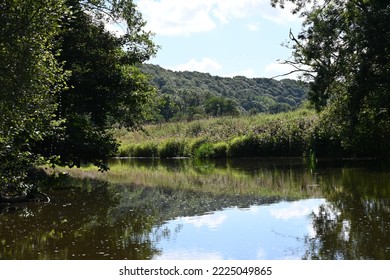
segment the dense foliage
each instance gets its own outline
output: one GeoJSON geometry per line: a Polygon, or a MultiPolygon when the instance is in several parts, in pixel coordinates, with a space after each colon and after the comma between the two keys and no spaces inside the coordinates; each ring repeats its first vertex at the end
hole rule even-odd
{"type": "Polygon", "coordinates": [[[0,3],[0,130],[0,193],[21,193],[32,187],[26,180],[34,165],[41,163],[43,159],[39,153],[34,153],[31,146],[35,141],[39,141],[48,136],[55,134],[60,125],[61,119],[54,116],[57,106],[55,100],[60,92],[64,89],[65,73],[56,58],[58,54],[55,50],[54,39],[60,32],[60,20],[67,16],[67,10],[62,0],[31,0],[27,1],[7,0],[0,3]]]}
{"type": "Polygon", "coordinates": [[[254,78],[252,79],[241,76],[237,76],[233,78],[227,78],[215,76],[205,73],[184,71],[186,72],[177,72],[164,69],[156,65],[146,64],[142,68],[143,72],[148,74],[151,78],[152,84],[157,88],[158,94],[156,104],[160,112],[154,116],[156,120],[163,120],[198,119],[207,116],[215,116],[264,113],[275,113],[293,110],[299,107],[305,99],[308,86],[304,83],[295,80],[285,79],[281,81],[263,78],[254,78]]]}
{"type": "MultiPolygon", "coordinates": [[[[121,151],[124,155],[220,157],[231,156],[292,156],[314,152],[318,155],[375,156],[390,156],[390,78],[390,2],[381,0],[271,0],[271,4],[283,6],[285,1],[295,4],[294,12],[304,17],[303,29],[298,35],[290,34],[293,60],[284,62],[294,65],[311,83],[298,82],[294,80],[250,79],[244,77],[224,78],[197,72],[176,72],[143,63],[156,53],[157,48],[151,39],[152,34],[143,30],[145,23],[132,0],[3,0],[0,4],[0,200],[7,196],[25,196],[35,188],[30,181],[35,166],[45,163],[74,166],[89,162],[105,170],[108,158],[117,154],[118,144],[113,134],[113,127],[137,128],[148,119],[158,123],[175,120],[197,120],[211,116],[224,118],[187,123],[186,136],[179,138],[177,126],[172,136],[153,139],[139,139],[122,144],[121,151]],[[255,125],[262,117],[248,116],[260,113],[278,113],[292,110],[301,106],[307,96],[320,114],[305,111],[290,115],[270,116],[267,121],[245,130],[241,124],[228,126],[236,121],[231,116],[255,117],[249,121],[255,125]],[[106,30],[106,25],[117,22],[123,27],[124,35],[115,35],[106,30]],[[208,122],[214,121],[213,126],[208,128],[209,134],[203,129],[208,122]],[[236,127],[237,131],[226,132],[228,127],[236,127]],[[218,133],[219,121],[224,129],[218,133]],[[153,81],[151,86],[147,77],[153,81]]],[[[156,127],[150,134],[158,135],[161,127],[156,127]]]]}
{"type": "MultiPolygon", "coordinates": [[[[146,48],[129,52],[123,51],[122,47],[127,45],[122,37],[117,37],[105,30],[104,22],[95,23],[93,17],[84,11],[83,7],[75,0],[68,0],[73,17],[64,22],[64,28],[60,35],[60,44],[61,52],[58,59],[64,62],[64,68],[72,73],[67,82],[70,88],[59,96],[58,102],[59,106],[58,115],[65,119],[63,137],[48,138],[38,144],[40,151],[46,156],[54,154],[59,156],[57,162],[62,165],[79,166],[84,162],[91,162],[104,169],[108,158],[114,155],[117,148],[117,144],[109,129],[115,125],[131,128],[139,126],[146,117],[146,113],[154,90],[149,84],[147,79],[139,70],[136,65],[149,57],[151,50],[146,48]]],[[[135,18],[132,24],[136,26],[143,26],[142,20],[135,18]]]]}
{"type": "Polygon", "coordinates": [[[114,154],[118,146],[108,130],[113,124],[133,128],[143,122],[153,91],[146,78],[136,67],[156,52],[156,47],[151,40],[151,34],[143,31],[145,23],[131,0],[116,1],[100,0],[79,1],[75,0],[46,1],[40,0],[28,1],[7,0],[0,3],[0,144],[0,201],[6,196],[24,196],[35,187],[27,181],[32,178],[31,173],[36,165],[48,162],[61,165],[78,166],[83,162],[91,162],[103,169],[109,156],[114,154]],[[116,36],[105,30],[105,24],[121,20],[124,27],[124,35],[116,36]]]}
{"type": "Polygon", "coordinates": [[[390,20],[390,2],[381,0],[329,0],[321,1],[299,0],[271,0],[274,5],[279,4],[283,6],[287,1],[295,4],[295,11],[305,18],[302,31],[297,35],[290,34],[293,49],[294,61],[285,61],[301,69],[305,77],[313,81],[309,95],[309,99],[313,102],[318,110],[323,112],[322,116],[325,129],[332,132],[349,154],[360,156],[377,155],[386,156],[390,155],[390,95],[390,20]]]}
{"type": "Polygon", "coordinates": [[[163,158],[176,157],[214,158],[241,157],[284,156],[309,156],[314,149],[320,149],[321,143],[316,143],[315,132],[318,126],[318,115],[312,110],[302,109],[291,112],[287,112],[276,114],[264,114],[248,116],[227,116],[202,120],[175,122],[163,124],[146,125],[142,131],[128,132],[124,130],[116,130],[116,137],[121,143],[119,150],[119,156],[146,157],[159,157],[163,158]]]}

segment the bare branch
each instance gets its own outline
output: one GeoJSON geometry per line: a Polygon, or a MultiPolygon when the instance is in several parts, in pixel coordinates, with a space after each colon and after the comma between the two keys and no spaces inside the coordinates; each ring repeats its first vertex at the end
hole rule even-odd
{"type": "Polygon", "coordinates": [[[282,74],[274,76],[268,79],[270,80],[281,77],[284,77],[294,73],[300,72],[302,70],[293,70],[287,73],[282,74]]]}

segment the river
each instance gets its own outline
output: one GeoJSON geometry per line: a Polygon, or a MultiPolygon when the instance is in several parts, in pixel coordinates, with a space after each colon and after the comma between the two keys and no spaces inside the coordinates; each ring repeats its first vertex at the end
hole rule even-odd
{"type": "Polygon", "coordinates": [[[122,259],[142,260],[214,259],[254,260],[259,259],[390,259],[390,177],[389,164],[372,160],[356,161],[341,161],[320,160],[316,163],[308,163],[299,158],[280,159],[243,159],[216,161],[197,161],[186,159],[153,160],[149,159],[116,159],[112,161],[110,171],[103,174],[90,167],[69,170],[70,176],[64,175],[50,183],[44,190],[52,198],[50,203],[34,203],[11,205],[0,205],[0,259],[122,259]]]}

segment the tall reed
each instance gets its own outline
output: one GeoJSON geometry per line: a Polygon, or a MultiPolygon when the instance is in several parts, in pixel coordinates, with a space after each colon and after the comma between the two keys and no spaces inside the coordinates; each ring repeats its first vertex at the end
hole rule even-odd
{"type": "Polygon", "coordinates": [[[153,157],[158,156],[163,158],[174,157],[188,157],[211,158],[266,156],[301,156],[309,153],[313,148],[313,139],[318,121],[318,116],[313,110],[303,109],[297,111],[270,115],[263,115],[213,118],[200,121],[170,123],[144,126],[143,131],[131,132],[126,132],[119,130],[114,133],[121,144],[119,151],[119,156],[140,157],[153,157]]]}

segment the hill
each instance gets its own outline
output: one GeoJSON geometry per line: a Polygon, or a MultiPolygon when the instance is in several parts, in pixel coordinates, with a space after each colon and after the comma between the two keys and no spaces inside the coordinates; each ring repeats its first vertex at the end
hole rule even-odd
{"type": "Polygon", "coordinates": [[[248,78],[241,76],[237,76],[232,78],[215,76],[205,73],[185,71],[179,72],[168,70],[156,65],[148,64],[144,64],[141,68],[142,72],[149,75],[151,79],[151,83],[157,88],[158,93],[156,103],[159,112],[155,112],[155,119],[168,121],[170,120],[197,119],[207,116],[236,115],[245,114],[268,113],[276,113],[290,111],[296,109],[306,98],[308,88],[307,84],[297,80],[286,79],[278,81],[266,78],[248,78]]]}

